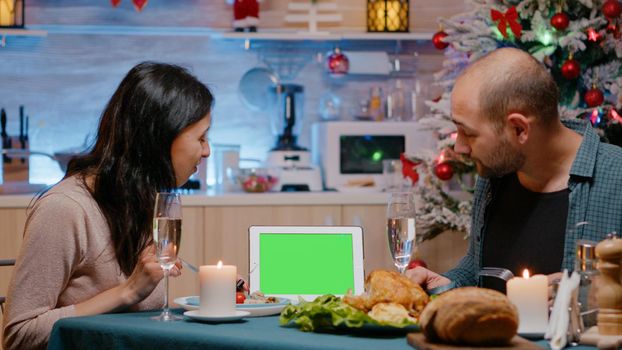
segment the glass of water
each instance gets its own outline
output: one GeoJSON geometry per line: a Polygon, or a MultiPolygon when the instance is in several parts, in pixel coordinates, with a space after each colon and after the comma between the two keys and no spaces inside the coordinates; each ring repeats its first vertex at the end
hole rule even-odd
{"type": "Polygon", "coordinates": [[[414,194],[411,192],[392,192],[389,197],[387,209],[387,233],[390,252],[395,265],[400,273],[404,273],[410,261],[415,245],[416,232],[415,227],[415,207],[414,194]]]}
{"type": "Polygon", "coordinates": [[[181,199],[178,193],[159,192],[156,196],[153,221],[153,238],[156,250],[156,255],[163,270],[165,282],[165,291],[164,308],[161,314],[152,319],[160,321],[174,321],[182,318],[171,313],[168,304],[168,279],[170,271],[175,265],[178,257],[178,253],[181,237],[182,215],[181,199]]]}

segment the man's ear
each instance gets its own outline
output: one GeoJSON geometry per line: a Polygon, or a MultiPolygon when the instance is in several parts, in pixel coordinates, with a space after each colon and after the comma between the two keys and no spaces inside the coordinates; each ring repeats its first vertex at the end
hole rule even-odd
{"type": "Polygon", "coordinates": [[[510,128],[511,134],[519,144],[525,144],[529,138],[531,122],[525,115],[518,113],[511,113],[506,117],[508,127],[510,128]]]}

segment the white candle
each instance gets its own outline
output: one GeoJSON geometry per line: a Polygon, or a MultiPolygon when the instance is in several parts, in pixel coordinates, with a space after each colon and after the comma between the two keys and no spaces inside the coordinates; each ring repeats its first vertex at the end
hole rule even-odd
{"type": "Polygon", "coordinates": [[[535,275],[529,278],[529,272],[526,268],[523,273],[523,277],[517,277],[510,279],[507,283],[507,296],[512,303],[517,307],[519,315],[519,324],[518,333],[545,333],[548,323],[548,278],[544,275],[535,275]]]}
{"type": "Polygon", "coordinates": [[[237,270],[236,266],[228,265],[223,265],[221,260],[217,265],[210,265],[200,266],[199,276],[200,280],[200,307],[199,311],[201,315],[218,316],[227,316],[235,314],[235,299],[237,270]]]}

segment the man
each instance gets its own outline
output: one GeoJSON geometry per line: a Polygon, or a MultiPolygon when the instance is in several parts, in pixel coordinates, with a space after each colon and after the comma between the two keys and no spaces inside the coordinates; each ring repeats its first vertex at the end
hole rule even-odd
{"type": "Polygon", "coordinates": [[[590,125],[577,120],[561,122],[558,113],[558,90],[554,81],[545,68],[529,54],[519,49],[505,48],[494,51],[469,66],[457,80],[452,93],[452,118],[458,132],[454,150],[473,159],[479,176],[476,184],[472,216],[472,227],[468,252],[455,268],[441,275],[420,267],[406,272],[412,279],[430,291],[478,284],[478,273],[482,267],[498,267],[507,268],[516,275],[526,268],[533,273],[549,274],[549,281],[560,276],[559,270],[574,270],[575,248],[578,239],[600,241],[613,231],[622,232],[622,201],[619,196],[622,185],[622,148],[601,142],[590,125]],[[576,226],[583,221],[590,224],[576,226]]]}

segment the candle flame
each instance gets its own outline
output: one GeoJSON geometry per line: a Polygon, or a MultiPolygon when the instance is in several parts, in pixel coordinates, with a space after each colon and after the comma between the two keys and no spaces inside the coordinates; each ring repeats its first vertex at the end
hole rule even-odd
{"type": "Polygon", "coordinates": [[[217,264],[217,268],[220,269],[222,269],[223,264],[222,261],[219,261],[217,264]]]}
{"type": "Polygon", "coordinates": [[[524,269],[523,274],[523,278],[527,279],[530,278],[530,274],[528,269],[524,269]]]}

